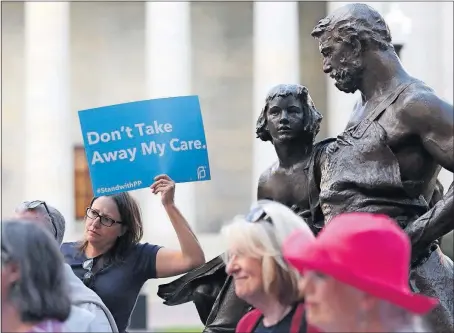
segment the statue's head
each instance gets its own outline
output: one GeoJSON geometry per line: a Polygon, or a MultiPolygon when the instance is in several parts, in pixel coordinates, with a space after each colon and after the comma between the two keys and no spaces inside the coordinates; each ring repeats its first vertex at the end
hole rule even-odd
{"type": "Polygon", "coordinates": [[[321,121],[323,117],[317,110],[308,92],[307,88],[301,85],[293,84],[280,84],[271,89],[266,98],[264,107],[257,121],[256,130],[257,137],[264,141],[271,141],[273,144],[277,142],[295,141],[304,142],[311,145],[319,131],[321,121]]]}
{"type": "Polygon", "coordinates": [[[390,31],[382,16],[374,9],[368,5],[355,3],[356,4],[349,4],[339,8],[330,15],[318,22],[311,34],[319,43],[319,49],[323,58],[323,71],[336,81],[335,85],[340,90],[347,93],[353,93],[360,88],[363,71],[367,70],[364,59],[370,51],[382,51],[393,50],[390,31]]]}

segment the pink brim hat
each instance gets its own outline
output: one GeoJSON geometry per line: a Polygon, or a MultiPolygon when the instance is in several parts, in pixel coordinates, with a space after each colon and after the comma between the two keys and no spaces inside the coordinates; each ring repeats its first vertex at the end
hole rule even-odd
{"type": "MultiPolygon", "coordinates": [[[[340,249],[338,244],[330,248],[330,242],[316,240],[308,242],[306,237],[297,231],[285,241],[282,249],[285,259],[295,268],[302,273],[307,270],[313,270],[327,275],[376,297],[389,302],[416,314],[422,315],[433,309],[439,303],[436,299],[417,294],[411,292],[408,285],[408,267],[400,268],[395,265],[383,264],[381,270],[389,271],[378,277],[369,270],[370,265],[358,263],[354,256],[345,256],[349,251],[339,250],[336,254],[336,249],[340,249]]],[[[356,257],[367,257],[375,265],[380,265],[382,258],[374,259],[374,253],[379,253],[380,249],[368,251],[356,257]]],[[[326,237],[331,242],[337,242],[335,237],[326,237]]],[[[342,242],[341,234],[337,241],[342,242]]],[[[373,240],[369,246],[375,246],[373,240]]],[[[356,251],[365,251],[357,247],[356,251]]],[[[368,237],[374,237],[370,232],[368,237]]],[[[354,247],[350,244],[346,247],[354,247]]],[[[384,235],[378,233],[379,237],[384,235]]],[[[323,237],[321,233],[318,237],[323,237]]]]}

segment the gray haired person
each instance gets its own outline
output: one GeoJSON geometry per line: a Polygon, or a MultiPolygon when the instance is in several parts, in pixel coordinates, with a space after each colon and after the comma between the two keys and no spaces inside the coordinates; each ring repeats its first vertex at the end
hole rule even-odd
{"type": "Polygon", "coordinates": [[[69,317],[71,309],[68,286],[64,277],[65,273],[63,267],[64,259],[58,247],[49,234],[36,225],[23,221],[2,221],[1,246],[1,315],[3,332],[63,332],[63,322],[69,317]]]}
{"type": "MultiPolygon", "coordinates": [[[[71,301],[71,313],[65,325],[70,332],[118,332],[117,326],[111,313],[96,293],[84,285],[82,281],[74,274],[71,268],[68,264],[62,262],[65,274],[64,278],[69,285],[69,289],[71,301]]],[[[16,218],[25,219],[31,222],[35,222],[46,229],[53,236],[60,246],[63,240],[65,229],[65,220],[62,214],[55,208],[40,200],[22,202],[15,210],[16,218]]]]}

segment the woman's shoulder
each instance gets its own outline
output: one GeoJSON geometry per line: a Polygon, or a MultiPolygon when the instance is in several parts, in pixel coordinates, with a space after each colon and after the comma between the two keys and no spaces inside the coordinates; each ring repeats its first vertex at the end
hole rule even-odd
{"type": "Polygon", "coordinates": [[[63,254],[67,254],[77,252],[78,250],[78,243],[76,242],[65,242],[61,244],[60,249],[63,254]]]}
{"type": "Polygon", "coordinates": [[[246,333],[253,332],[255,328],[261,319],[262,317],[262,313],[257,309],[252,309],[246,313],[239,321],[236,327],[236,328],[235,332],[240,333],[246,333]]]}
{"type": "Polygon", "coordinates": [[[138,243],[131,246],[130,250],[125,259],[128,264],[133,266],[133,270],[139,273],[142,278],[145,281],[151,278],[156,278],[156,268],[157,254],[160,248],[160,246],[148,243],[138,243]]]}
{"type": "Polygon", "coordinates": [[[135,244],[131,247],[131,251],[130,253],[135,256],[146,255],[156,255],[159,250],[162,246],[151,244],[147,242],[143,243],[139,243],[135,244]]]}
{"type": "Polygon", "coordinates": [[[72,264],[78,263],[84,260],[84,256],[79,249],[79,243],[77,242],[64,242],[66,243],[62,243],[60,247],[60,251],[63,255],[67,263],[72,264]]]}

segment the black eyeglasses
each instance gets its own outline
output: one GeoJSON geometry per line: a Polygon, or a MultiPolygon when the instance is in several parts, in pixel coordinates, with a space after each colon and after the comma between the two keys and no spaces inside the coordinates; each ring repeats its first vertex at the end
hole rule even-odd
{"type": "Polygon", "coordinates": [[[88,259],[83,262],[82,267],[87,271],[84,275],[82,280],[85,286],[86,286],[89,288],[91,288],[94,278],[95,275],[94,274],[92,271],[94,264],[94,259],[92,258],[90,259],[88,259]]]}
{"type": "Polygon", "coordinates": [[[247,222],[255,223],[263,221],[267,222],[273,225],[273,222],[270,216],[264,211],[262,207],[258,206],[252,208],[246,217],[247,222]]]}
{"type": "Polygon", "coordinates": [[[37,200],[36,200],[29,202],[25,202],[23,203],[24,207],[28,210],[32,210],[35,209],[41,205],[43,205],[46,211],[46,212],[50,219],[53,227],[54,229],[54,235],[56,240],[57,238],[57,228],[55,224],[55,222],[53,218],[45,201],[37,200]]]}
{"type": "Polygon", "coordinates": [[[98,212],[89,207],[88,207],[86,211],[86,216],[91,219],[94,219],[99,218],[102,225],[106,226],[107,227],[111,227],[115,224],[122,224],[122,222],[121,221],[117,221],[109,217],[102,215],[98,212]]]}

